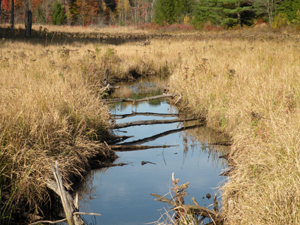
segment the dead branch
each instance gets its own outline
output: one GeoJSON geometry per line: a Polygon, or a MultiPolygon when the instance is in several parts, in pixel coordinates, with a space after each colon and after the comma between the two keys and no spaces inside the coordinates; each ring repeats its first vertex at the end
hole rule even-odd
{"type": "Polygon", "coordinates": [[[59,223],[66,221],[68,220],[65,218],[60,220],[54,221],[45,220],[34,222],[35,223],[31,223],[28,225],[32,225],[44,223],[54,224],[59,223]]]}
{"type": "MultiPolygon", "coordinates": [[[[48,179],[46,184],[47,184],[48,189],[49,188],[59,195],[61,198],[66,217],[66,219],[69,225],[85,225],[85,223],[79,214],[87,214],[78,212],[78,207],[79,209],[78,202],[78,194],[76,194],[76,198],[74,200],[72,196],[71,196],[69,192],[67,192],[63,184],[58,165],[58,161],[55,161],[55,168],[51,163],[51,166],[56,182],[52,180],[48,179]]],[[[94,213],[90,214],[93,215],[97,215],[94,213]]],[[[43,221],[39,221],[40,224],[43,221]]]]}
{"type": "Polygon", "coordinates": [[[186,213],[192,214],[196,214],[201,215],[206,217],[211,218],[215,221],[221,221],[224,219],[222,215],[218,213],[204,207],[195,205],[183,205],[177,206],[175,202],[163,196],[156,194],[152,194],[154,193],[150,194],[158,199],[156,199],[154,200],[162,202],[167,203],[175,207],[173,210],[178,210],[179,208],[183,209],[186,213]]]}
{"type": "Polygon", "coordinates": [[[108,85],[100,89],[99,93],[102,94],[109,91],[113,89],[117,89],[121,87],[117,86],[113,86],[109,84],[106,84],[108,85]]]}
{"type": "Polygon", "coordinates": [[[184,122],[197,120],[199,119],[193,118],[188,118],[186,119],[182,119],[164,120],[147,120],[143,121],[139,120],[140,121],[127,122],[129,123],[115,124],[111,125],[111,129],[116,129],[128,127],[133,126],[149,125],[156,124],[164,124],[180,122],[184,122]]]}
{"type": "Polygon", "coordinates": [[[164,113],[153,113],[147,112],[143,113],[135,112],[131,111],[133,112],[130,114],[115,115],[111,115],[112,117],[117,118],[122,118],[122,119],[124,118],[131,117],[139,115],[146,116],[153,116],[170,117],[177,117],[180,115],[177,113],[170,114],[164,113]]]}
{"type": "Polygon", "coordinates": [[[97,169],[107,167],[105,168],[109,167],[113,167],[120,166],[129,165],[126,163],[116,163],[118,164],[112,163],[108,163],[97,161],[94,161],[90,162],[91,169],[97,169]]]}
{"type": "Polygon", "coordinates": [[[115,144],[122,141],[126,140],[126,139],[134,137],[135,136],[117,136],[114,140],[110,141],[108,141],[108,144],[115,144]]]}
{"type": "Polygon", "coordinates": [[[171,97],[179,96],[179,94],[164,94],[160,95],[151,97],[147,97],[142,99],[129,99],[131,98],[123,99],[122,98],[116,99],[102,99],[105,101],[109,103],[126,102],[136,102],[147,101],[154,100],[162,98],[171,97]]]}
{"type": "Polygon", "coordinates": [[[145,138],[130,142],[126,142],[121,145],[125,145],[142,144],[151,141],[156,140],[158,138],[174,133],[180,132],[185,130],[192,129],[202,126],[204,126],[204,122],[202,122],[196,125],[184,127],[177,129],[175,129],[164,132],[154,135],[150,137],[145,138]]]}
{"type": "Polygon", "coordinates": [[[153,146],[137,145],[113,145],[109,147],[112,148],[110,149],[117,151],[127,151],[142,150],[154,148],[165,148],[174,147],[178,145],[169,145],[157,146],[153,146]]]}

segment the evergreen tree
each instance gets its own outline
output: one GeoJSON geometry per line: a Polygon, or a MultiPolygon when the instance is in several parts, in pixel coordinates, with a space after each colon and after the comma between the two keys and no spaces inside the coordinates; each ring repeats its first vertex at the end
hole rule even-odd
{"type": "Polygon", "coordinates": [[[282,1],[283,0],[251,0],[253,3],[254,10],[255,10],[257,15],[260,16],[266,16],[270,24],[272,24],[273,20],[273,19],[275,16],[278,5],[278,3],[282,1]]]}
{"type": "Polygon", "coordinates": [[[241,0],[220,0],[222,3],[224,9],[223,10],[225,17],[221,24],[223,25],[232,26],[239,24],[242,28],[242,21],[241,14],[246,11],[249,10],[251,10],[252,6],[250,6],[246,3],[249,1],[241,0]]]}
{"type": "Polygon", "coordinates": [[[279,3],[277,12],[279,13],[283,13],[287,15],[289,21],[292,22],[299,19],[299,15],[297,14],[298,10],[300,13],[300,0],[286,0],[279,3]]]}
{"type": "Polygon", "coordinates": [[[63,5],[60,2],[56,1],[54,7],[52,17],[52,21],[54,25],[59,25],[63,24],[66,18],[66,14],[65,14],[63,5]]]}
{"type": "Polygon", "coordinates": [[[216,25],[221,23],[222,14],[222,10],[221,3],[217,0],[199,0],[199,1],[196,5],[193,22],[195,24],[199,22],[201,23],[208,22],[208,21],[213,24],[216,25]]]}
{"type": "Polygon", "coordinates": [[[158,24],[164,25],[163,24],[163,22],[166,22],[170,24],[174,22],[175,22],[175,1],[173,0],[157,0],[157,2],[155,8],[154,22],[158,24]]]}
{"type": "Polygon", "coordinates": [[[175,19],[180,22],[182,22],[185,16],[188,15],[192,14],[194,10],[195,5],[195,1],[193,0],[176,0],[174,6],[175,15],[175,19]]]}

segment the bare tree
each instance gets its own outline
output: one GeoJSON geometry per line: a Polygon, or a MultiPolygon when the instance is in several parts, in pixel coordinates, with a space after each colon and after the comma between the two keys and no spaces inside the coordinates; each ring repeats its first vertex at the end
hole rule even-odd
{"type": "Polygon", "coordinates": [[[270,25],[273,21],[274,17],[276,13],[277,5],[281,0],[251,0],[253,3],[253,5],[256,10],[259,14],[267,14],[270,25]]]}

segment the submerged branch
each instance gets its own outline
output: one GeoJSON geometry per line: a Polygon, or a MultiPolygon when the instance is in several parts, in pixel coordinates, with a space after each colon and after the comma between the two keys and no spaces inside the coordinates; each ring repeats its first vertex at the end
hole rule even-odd
{"type": "Polygon", "coordinates": [[[131,111],[133,112],[130,114],[114,115],[112,115],[112,117],[117,118],[124,118],[131,117],[139,115],[146,116],[153,116],[170,117],[177,117],[180,115],[177,113],[170,114],[166,113],[153,113],[147,112],[143,113],[135,112],[131,111]]]}
{"type": "Polygon", "coordinates": [[[126,142],[121,145],[125,146],[123,145],[141,144],[151,141],[156,140],[156,139],[170,134],[175,133],[182,131],[199,127],[204,126],[204,120],[197,125],[189,126],[171,130],[157,134],[150,137],[145,138],[130,142],[126,142]]]}
{"type": "Polygon", "coordinates": [[[127,151],[142,150],[154,148],[165,148],[174,147],[178,145],[170,145],[156,146],[152,146],[136,145],[113,145],[109,147],[112,148],[110,149],[117,151],[127,151]]]}
{"type": "Polygon", "coordinates": [[[111,129],[115,129],[128,127],[133,126],[147,125],[158,124],[166,124],[171,123],[182,122],[198,120],[199,119],[193,118],[188,118],[186,119],[182,119],[164,120],[148,120],[144,121],[138,120],[140,121],[127,122],[129,123],[115,124],[111,125],[111,129]]]}
{"type": "Polygon", "coordinates": [[[179,94],[164,94],[160,95],[151,97],[147,97],[142,99],[132,99],[128,98],[126,99],[122,98],[114,99],[102,99],[109,103],[126,102],[136,102],[147,101],[154,100],[162,98],[171,97],[179,96],[179,94]]]}

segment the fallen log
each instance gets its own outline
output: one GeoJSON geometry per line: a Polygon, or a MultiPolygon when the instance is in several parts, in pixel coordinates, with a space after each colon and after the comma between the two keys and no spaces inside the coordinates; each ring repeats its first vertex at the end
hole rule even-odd
{"type": "Polygon", "coordinates": [[[58,165],[57,161],[55,161],[55,168],[51,163],[51,167],[56,181],[48,179],[46,184],[48,188],[52,190],[61,197],[62,204],[65,212],[66,218],[62,220],[56,221],[39,221],[29,224],[31,225],[43,223],[56,223],[64,221],[67,221],[69,225],[84,225],[86,224],[82,218],[81,219],[80,214],[89,215],[101,215],[96,213],[92,213],[78,212],[79,207],[78,204],[78,194],[76,194],[76,198],[74,200],[73,198],[69,192],[68,193],[63,185],[63,184],[58,165]]]}
{"type": "Polygon", "coordinates": [[[126,99],[122,98],[114,99],[102,99],[105,101],[109,103],[126,102],[136,102],[147,101],[154,100],[162,98],[170,97],[181,96],[178,94],[164,94],[156,96],[155,96],[143,98],[144,99],[132,99],[128,98],[126,99]]]}
{"type": "Polygon", "coordinates": [[[147,112],[143,113],[135,112],[131,111],[133,112],[130,114],[113,115],[110,115],[114,118],[117,118],[122,119],[120,118],[124,119],[123,118],[131,117],[139,115],[146,116],[152,116],[169,117],[177,117],[180,115],[177,113],[170,114],[164,113],[153,113],[147,112]]]}
{"type": "Polygon", "coordinates": [[[154,148],[164,148],[175,147],[178,145],[169,145],[157,146],[153,146],[137,145],[110,145],[112,146],[108,146],[113,150],[118,151],[127,151],[142,150],[154,148]]]}
{"type": "Polygon", "coordinates": [[[89,163],[90,165],[92,170],[104,168],[114,167],[119,166],[124,166],[129,164],[126,163],[116,163],[118,164],[112,163],[108,163],[97,161],[93,161],[89,163]]]}
{"type": "Polygon", "coordinates": [[[188,118],[186,119],[182,119],[164,120],[150,120],[140,121],[142,120],[130,122],[126,123],[116,124],[111,125],[110,129],[116,129],[128,127],[133,126],[149,125],[158,124],[166,124],[170,123],[183,122],[199,120],[200,119],[192,118],[188,118]]]}
{"type": "Polygon", "coordinates": [[[129,138],[135,137],[133,136],[117,136],[116,138],[112,140],[107,142],[108,144],[112,144],[112,145],[125,140],[129,138]]]}
{"type": "Polygon", "coordinates": [[[150,137],[145,138],[130,142],[126,142],[122,144],[123,146],[125,145],[142,144],[151,141],[156,140],[158,138],[168,135],[172,133],[180,132],[186,130],[196,128],[202,126],[204,126],[205,123],[203,122],[196,125],[186,127],[178,128],[180,129],[175,129],[164,132],[154,135],[150,137]]]}

